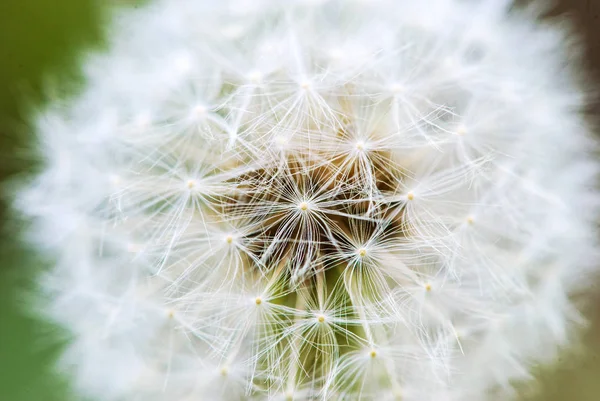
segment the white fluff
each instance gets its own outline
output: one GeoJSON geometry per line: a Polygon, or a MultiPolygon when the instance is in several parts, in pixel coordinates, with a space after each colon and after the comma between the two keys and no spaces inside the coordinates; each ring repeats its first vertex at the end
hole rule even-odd
{"type": "Polygon", "coordinates": [[[534,9],[513,11],[509,0],[222,0],[163,0],[120,14],[110,33],[110,51],[90,57],[85,64],[86,89],[69,105],[55,104],[37,118],[39,145],[46,167],[16,198],[16,206],[35,221],[30,240],[53,255],[57,264],[41,283],[48,296],[43,312],[69,330],[73,338],[61,362],[82,394],[101,401],[356,400],[450,401],[491,399],[509,393],[515,380],[528,379],[531,364],[550,361],[582,320],[569,296],[585,287],[598,261],[594,223],[599,216],[595,146],[582,115],[586,97],[577,75],[576,50],[561,27],[539,23],[534,9]]]}

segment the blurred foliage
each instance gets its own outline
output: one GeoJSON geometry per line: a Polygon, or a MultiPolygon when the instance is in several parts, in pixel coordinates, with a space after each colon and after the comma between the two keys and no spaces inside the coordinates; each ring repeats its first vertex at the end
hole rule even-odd
{"type": "MultiPolygon", "coordinates": [[[[32,142],[32,135],[26,123],[28,113],[31,106],[41,106],[44,101],[43,93],[48,77],[55,77],[62,82],[68,83],[77,81],[78,50],[98,43],[100,39],[101,12],[98,4],[90,0],[0,0],[0,182],[32,170],[35,164],[28,149],[32,142]]],[[[24,313],[25,291],[32,289],[32,278],[41,266],[32,253],[20,247],[15,238],[20,225],[11,218],[6,203],[0,203],[0,221],[2,225],[0,240],[0,401],[65,401],[67,397],[67,386],[51,369],[51,364],[60,350],[50,327],[46,327],[24,313]]]]}
{"type": "MultiPolygon", "coordinates": [[[[139,0],[0,0],[0,181],[17,177],[35,167],[35,159],[27,149],[32,146],[32,134],[26,122],[31,105],[38,107],[44,104],[44,94],[49,78],[60,82],[59,86],[68,88],[67,93],[76,91],[78,79],[77,67],[83,50],[101,44],[101,27],[107,16],[106,9],[115,3],[133,3],[139,0]]],[[[19,246],[15,239],[20,224],[12,219],[6,205],[0,202],[0,221],[2,228],[0,235],[0,401],[65,401],[69,399],[67,383],[51,370],[52,362],[61,350],[53,329],[24,314],[25,293],[32,289],[32,279],[42,266],[32,253],[19,246]]],[[[596,326],[586,334],[585,346],[559,360],[556,367],[541,369],[539,384],[542,392],[534,399],[541,401],[597,401],[600,397],[600,329],[596,326]]],[[[566,10],[572,2],[574,9],[581,9],[584,13],[581,20],[589,22],[589,27],[597,33],[588,32],[588,37],[598,37],[597,11],[592,10],[594,1],[564,1],[566,10]]]]}

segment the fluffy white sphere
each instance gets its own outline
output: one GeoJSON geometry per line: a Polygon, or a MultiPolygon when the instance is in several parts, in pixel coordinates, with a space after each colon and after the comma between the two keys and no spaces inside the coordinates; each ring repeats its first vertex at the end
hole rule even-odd
{"type": "Polygon", "coordinates": [[[17,196],[16,206],[36,222],[30,240],[56,257],[56,266],[41,282],[49,298],[43,311],[73,334],[62,363],[83,395],[102,401],[357,400],[449,401],[490,399],[510,392],[512,382],[528,378],[531,364],[551,361],[581,318],[569,297],[586,285],[598,258],[593,227],[599,213],[598,193],[594,187],[599,165],[590,154],[595,146],[581,113],[586,101],[568,35],[559,26],[540,24],[532,10],[515,11],[508,0],[162,0],[120,15],[112,28],[109,51],[89,58],[85,64],[86,89],[72,102],[53,105],[36,120],[45,169],[17,196]]]}

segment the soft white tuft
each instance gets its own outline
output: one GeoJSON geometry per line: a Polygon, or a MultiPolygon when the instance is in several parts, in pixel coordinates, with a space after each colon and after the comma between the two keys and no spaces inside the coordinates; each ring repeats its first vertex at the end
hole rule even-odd
{"type": "Polygon", "coordinates": [[[111,31],[110,51],[90,57],[85,66],[86,88],[70,105],[56,104],[36,119],[44,170],[16,196],[16,206],[36,222],[30,239],[56,257],[56,266],[41,282],[50,299],[43,312],[69,330],[73,338],[62,360],[81,394],[103,401],[280,400],[369,400],[438,401],[483,400],[510,392],[515,381],[529,378],[531,364],[550,361],[583,319],[569,297],[585,287],[599,259],[594,228],[600,210],[595,181],[599,168],[592,155],[595,145],[582,114],[586,103],[569,37],[560,27],[540,23],[534,14],[512,9],[510,1],[486,0],[163,0],[120,14],[111,31]]]}

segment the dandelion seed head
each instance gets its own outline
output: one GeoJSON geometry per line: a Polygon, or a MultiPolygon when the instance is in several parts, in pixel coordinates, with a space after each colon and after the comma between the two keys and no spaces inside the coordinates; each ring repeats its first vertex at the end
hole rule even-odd
{"type": "Polygon", "coordinates": [[[390,91],[395,94],[400,94],[404,92],[405,90],[405,86],[399,83],[395,83],[390,86],[390,91]]]}
{"type": "Polygon", "coordinates": [[[196,116],[201,118],[205,116],[208,110],[207,110],[206,106],[202,105],[196,105],[193,110],[196,116]]]}
{"type": "Polygon", "coordinates": [[[304,212],[310,209],[310,204],[308,202],[304,201],[303,201],[298,204],[298,209],[299,209],[304,212]]]}
{"type": "Polygon", "coordinates": [[[263,75],[260,71],[254,70],[247,74],[247,78],[250,83],[259,84],[261,83],[263,79],[263,75]]]}
{"type": "Polygon", "coordinates": [[[121,177],[115,174],[111,174],[110,176],[109,174],[109,181],[114,187],[119,186],[122,182],[122,181],[121,177]]]}
{"type": "Polygon", "coordinates": [[[356,142],[355,147],[357,151],[361,152],[365,150],[366,149],[366,145],[364,141],[359,140],[359,141],[356,142]]]}
{"type": "Polygon", "coordinates": [[[595,223],[600,217],[596,145],[584,116],[588,93],[569,32],[505,1],[290,0],[157,0],[125,13],[110,26],[108,50],[89,57],[83,65],[84,88],[74,99],[51,104],[34,119],[43,168],[14,195],[15,208],[32,222],[23,239],[55,261],[52,270],[42,278],[39,311],[69,331],[71,340],[60,363],[83,398],[94,400],[294,400],[301,401],[408,400],[483,401],[512,398],[513,384],[526,379],[531,366],[552,361],[571,341],[584,321],[570,296],[587,288],[600,259],[595,223]]]}

